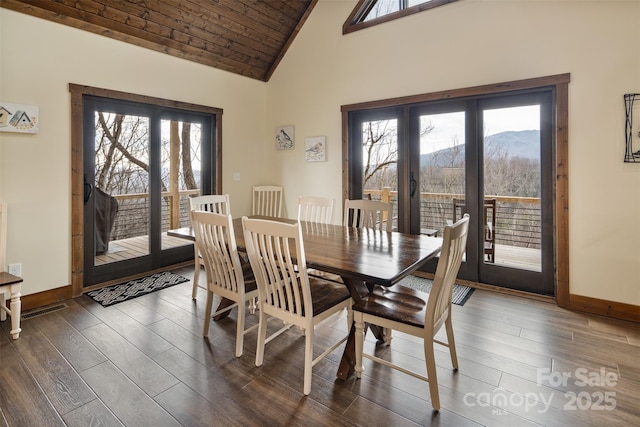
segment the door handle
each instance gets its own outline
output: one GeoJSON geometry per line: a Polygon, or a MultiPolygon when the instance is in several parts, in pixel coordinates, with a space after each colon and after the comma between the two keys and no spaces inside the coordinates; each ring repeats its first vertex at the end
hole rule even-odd
{"type": "Polygon", "coordinates": [[[417,182],[415,178],[414,179],[414,174],[415,173],[411,172],[410,181],[410,197],[413,197],[415,194],[417,187],[417,182]]]}
{"type": "Polygon", "coordinates": [[[88,204],[87,203],[92,193],[93,187],[93,185],[86,180],[86,174],[83,179],[84,180],[83,184],[84,188],[84,197],[83,195],[84,200],[84,204],[88,204]]]}

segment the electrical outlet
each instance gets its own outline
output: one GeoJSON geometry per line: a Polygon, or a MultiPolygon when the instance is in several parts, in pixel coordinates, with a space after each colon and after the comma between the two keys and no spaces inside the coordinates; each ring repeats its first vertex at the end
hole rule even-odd
{"type": "Polygon", "coordinates": [[[9,264],[9,274],[13,274],[12,275],[21,277],[22,275],[22,264],[20,263],[15,263],[13,264],[9,264]]]}

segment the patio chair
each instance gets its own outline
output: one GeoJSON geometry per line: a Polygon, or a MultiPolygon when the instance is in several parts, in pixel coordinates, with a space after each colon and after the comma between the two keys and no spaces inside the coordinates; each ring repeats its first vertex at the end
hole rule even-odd
{"type": "MultiPolygon", "coordinates": [[[[495,232],[497,204],[496,198],[484,199],[483,217],[484,223],[484,234],[483,251],[487,262],[494,263],[495,261],[495,232]]],[[[453,198],[453,221],[457,221],[466,212],[465,199],[453,198]]]]}

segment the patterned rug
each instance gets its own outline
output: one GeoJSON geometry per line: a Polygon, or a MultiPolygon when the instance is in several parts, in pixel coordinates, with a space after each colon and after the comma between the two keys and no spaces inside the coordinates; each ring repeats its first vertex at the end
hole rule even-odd
{"type": "MultiPolygon", "coordinates": [[[[407,287],[409,287],[424,292],[430,292],[433,283],[432,280],[415,276],[409,276],[397,283],[407,287]]],[[[452,295],[452,303],[461,306],[465,304],[472,294],[475,288],[457,284],[454,284],[452,295]]]]}
{"type": "Polygon", "coordinates": [[[181,276],[165,271],[124,283],[103,288],[93,291],[87,293],[93,300],[106,307],[144,295],[185,282],[189,280],[181,276]]]}

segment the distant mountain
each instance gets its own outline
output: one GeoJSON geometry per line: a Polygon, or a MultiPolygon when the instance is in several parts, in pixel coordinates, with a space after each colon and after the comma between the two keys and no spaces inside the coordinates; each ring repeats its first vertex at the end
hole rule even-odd
{"type": "Polygon", "coordinates": [[[527,130],[525,131],[509,131],[496,134],[487,137],[485,143],[491,146],[497,146],[503,149],[511,157],[518,157],[536,160],[540,158],[540,130],[527,130]]]}
{"type": "MultiPolygon", "coordinates": [[[[485,141],[485,154],[499,153],[500,156],[507,156],[511,158],[519,157],[534,160],[539,160],[540,156],[540,134],[539,130],[528,130],[524,131],[509,131],[496,134],[487,137],[485,141]]],[[[421,155],[421,164],[426,164],[437,167],[448,166],[454,164],[459,164],[464,162],[464,146],[459,146],[440,150],[435,152],[421,155]]]]}

